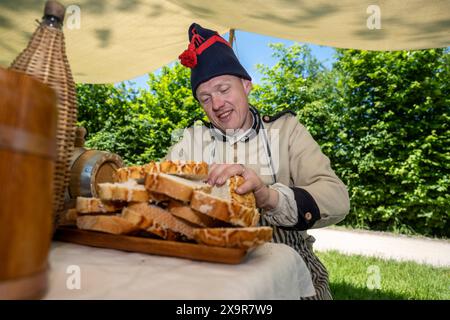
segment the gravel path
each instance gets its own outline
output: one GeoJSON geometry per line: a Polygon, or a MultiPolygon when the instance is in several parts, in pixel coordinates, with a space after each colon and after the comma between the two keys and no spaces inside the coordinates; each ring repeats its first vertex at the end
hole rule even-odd
{"type": "Polygon", "coordinates": [[[414,261],[435,266],[444,267],[450,267],[450,240],[440,240],[423,237],[413,237],[382,232],[377,232],[361,230],[354,230],[337,227],[313,229],[307,231],[317,240],[314,245],[314,249],[319,251],[336,250],[343,253],[352,254],[359,254],[369,256],[375,256],[388,259],[392,259],[404,261],[414,261]]]}

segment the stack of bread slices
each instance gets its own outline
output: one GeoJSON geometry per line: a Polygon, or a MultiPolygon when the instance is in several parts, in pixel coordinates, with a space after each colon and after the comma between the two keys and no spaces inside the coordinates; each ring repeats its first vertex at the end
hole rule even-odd
{"type": "Polygon", "coordinates": [[[188,241],[212,246],[248,249],[272,240],[272,227],[257,227],[260,217],[255,205],[254,193],[239,195],[235,191],[245,180],[240,176],[231,177],[222,187],[212,186],[204,182],[208,176],[208,164],[201,162],[162,161],[164,162],[152,162],[146,165],[120,168],[116,172],[114,183],[102,183],[98,185],[99,198],[77,197],[76,209],[67,212],[64,224],[75,224],[80,229],[117,234],[160,238],[173,241],[188,241]]]}

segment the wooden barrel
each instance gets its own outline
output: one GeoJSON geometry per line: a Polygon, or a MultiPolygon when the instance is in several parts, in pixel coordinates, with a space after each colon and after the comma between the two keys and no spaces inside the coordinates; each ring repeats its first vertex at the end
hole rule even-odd
{"type": "Polygon", "coordinates": [[[44,84],[24,74],[0,68],[0,245],[0,299],[22,299],[41,298],[47,289],[48,256],[53,228],[53,212],[52,208],[54,163],[56,152],[56,129],[57,113],[55,92],[44,84]]]}
{"type": "Polygon", "coordinates": [[[88,197],[98,197],[98,183],[113,182],[113,175],[116,169],[123,167],[123,160],[116,154],[108,152],[79,147],[75,149],[71,164],[71,176],[68,191],[68,195],[70,199],[75,199],[79,196],[88,197]]]}

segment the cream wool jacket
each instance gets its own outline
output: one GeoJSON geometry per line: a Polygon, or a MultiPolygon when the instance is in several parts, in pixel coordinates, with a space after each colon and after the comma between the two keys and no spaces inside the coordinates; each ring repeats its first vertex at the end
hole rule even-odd
{"type": "MultiPolygon", "coordinates": [[[[254,118],[252,129],[247,132],[237,136],[225,135],[217,129],[208,124],[201,126],[194,126],[183,130],[179,135],[183,137],[170,149],[165,159],[204,161],[210,164],[215,163],[240,163],[253,170],[259,175],[265,184],[279,192],[279,199],[277,207],[271,210],[262,212],[264,218],[272,225],[290,230],[304,231],[310,228],[319,228],[334,224],[344,219],[349,210],[349,196],[345,185],[336,175],[332,169],[328,157],[323,154],[319,146],[303,125],[299,123],[294,113],[287,111],[271,117],[267,116],[261,117],[255,109],[250,108],[254,118]]],[[[302,232],[303,237],[308,236],[302,232]]]]}

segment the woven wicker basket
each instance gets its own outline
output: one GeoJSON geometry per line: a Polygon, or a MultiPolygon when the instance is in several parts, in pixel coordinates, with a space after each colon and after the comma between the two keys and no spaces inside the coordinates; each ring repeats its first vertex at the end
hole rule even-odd
{"type": "Polygon", "coordinates": [[[77,116],[77,112],[75,86],[65,50],[65,42],[62,27],[65,11],[64,6],[55,1],[47,1],[45,7],[43,18],[24,51],[13,61],[10,69],[23,72],[36,78],[47,84],[57,92],[58,96],[57,144],[57,153],[55,162],[53,211],[54,215],[54,226],[58,226],[59,217],[64,210],[64,196],[65,190],[69,183],[70,176],[69,167],[74,148],[75,133],[77,116]]]}

